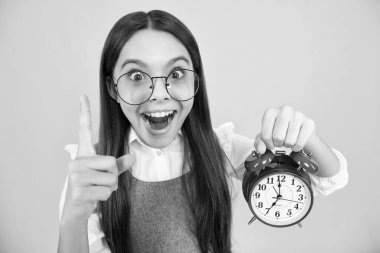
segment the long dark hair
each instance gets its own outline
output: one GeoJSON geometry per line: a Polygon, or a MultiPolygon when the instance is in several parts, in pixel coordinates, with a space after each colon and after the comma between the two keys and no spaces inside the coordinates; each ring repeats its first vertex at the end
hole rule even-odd
{"type": "MultiPolygon", "coordinates": [[[[99,141],[97,147],[98,154],[119,157],[123,155],[128,151],[127,140],[131,125],[123,113],[118,103],[109,95],[107,87],[107,77],[112,75],[116,63],[122,48],[135,32],[142,29],[151,29],[168,32],[173,35],[185,46],[192,60],[194,71],[198,74],[200,81],[199,91],[195,97],[192,109],[183,124],[182,131],[185,137],[185,153],[184,162],[191,165],[188,179],[182,177],[186,197],[190,202],[196,225],[196,235],[202,252],[230,252],[231,199],[230,198],[225,159],[225,155],[212,128],[202,64],[197,42],[191,33],[183,23],[171,14],[158,10],[154,10],[147,13],[143,12],[135,12],[122,17],[112,28],[106,40],[102,53],[100,69],[100,101],[101,109],[99,135],[99,141]]],[[[130,183],[124,173],[119,178],[119,188],[110,197],[107,201],[98,203],[98,212],[100,216],[100,223],[105,235],[106,240],[113,253],[132,252],[129,227],[130,209],[129,187],[130,183]]]]}

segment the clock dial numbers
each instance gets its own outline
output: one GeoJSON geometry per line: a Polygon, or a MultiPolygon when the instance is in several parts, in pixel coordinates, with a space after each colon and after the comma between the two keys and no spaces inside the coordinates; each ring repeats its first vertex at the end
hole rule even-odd
{"type": "Polygon", "coordinates": [[[311,201],[312,199],[310,191],[305,182],[292,174],[288,173],[274,173],[264,177],[254,186],[250,198],[251,206],[257,218],[271,225],[285,226],[296,222],[306,215],[311,205],[311,201]]]}

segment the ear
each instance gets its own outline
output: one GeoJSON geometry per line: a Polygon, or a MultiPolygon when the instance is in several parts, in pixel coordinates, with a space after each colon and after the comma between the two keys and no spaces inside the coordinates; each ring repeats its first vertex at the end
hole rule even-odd
{"type": "Polygon", "coordinates": [[[118,99],[118,95],[116,89],[116,87],[111,77],[107,76],[106,79],[106,83],[108,92],[111,97],[118,103],[119,103],[118,99]]]}

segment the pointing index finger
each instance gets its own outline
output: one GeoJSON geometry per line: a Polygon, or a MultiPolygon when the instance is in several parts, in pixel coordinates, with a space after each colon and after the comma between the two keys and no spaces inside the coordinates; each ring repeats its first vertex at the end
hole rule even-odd
{"type": "Polygon", "coordinates": [[[79,138],[78,149],[78,157],[85,156],[91,156],[96,154],[93,144],[92,133],[91,115],[90,108],[89,100],[87,96],[86,95],[82,95],[81,97],[80,95],[80,105],[79,126],[79,130],[78,134],[79,138]]]}

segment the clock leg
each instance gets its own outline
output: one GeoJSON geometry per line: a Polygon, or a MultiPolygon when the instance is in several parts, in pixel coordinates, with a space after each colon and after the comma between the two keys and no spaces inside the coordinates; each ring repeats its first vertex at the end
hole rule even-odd
{"type": "Polygon", "coordinates": [[[256,220],[256,217],[254,215],[253,218],[248,222],[248,226],[249,225],[256,220]]]}

